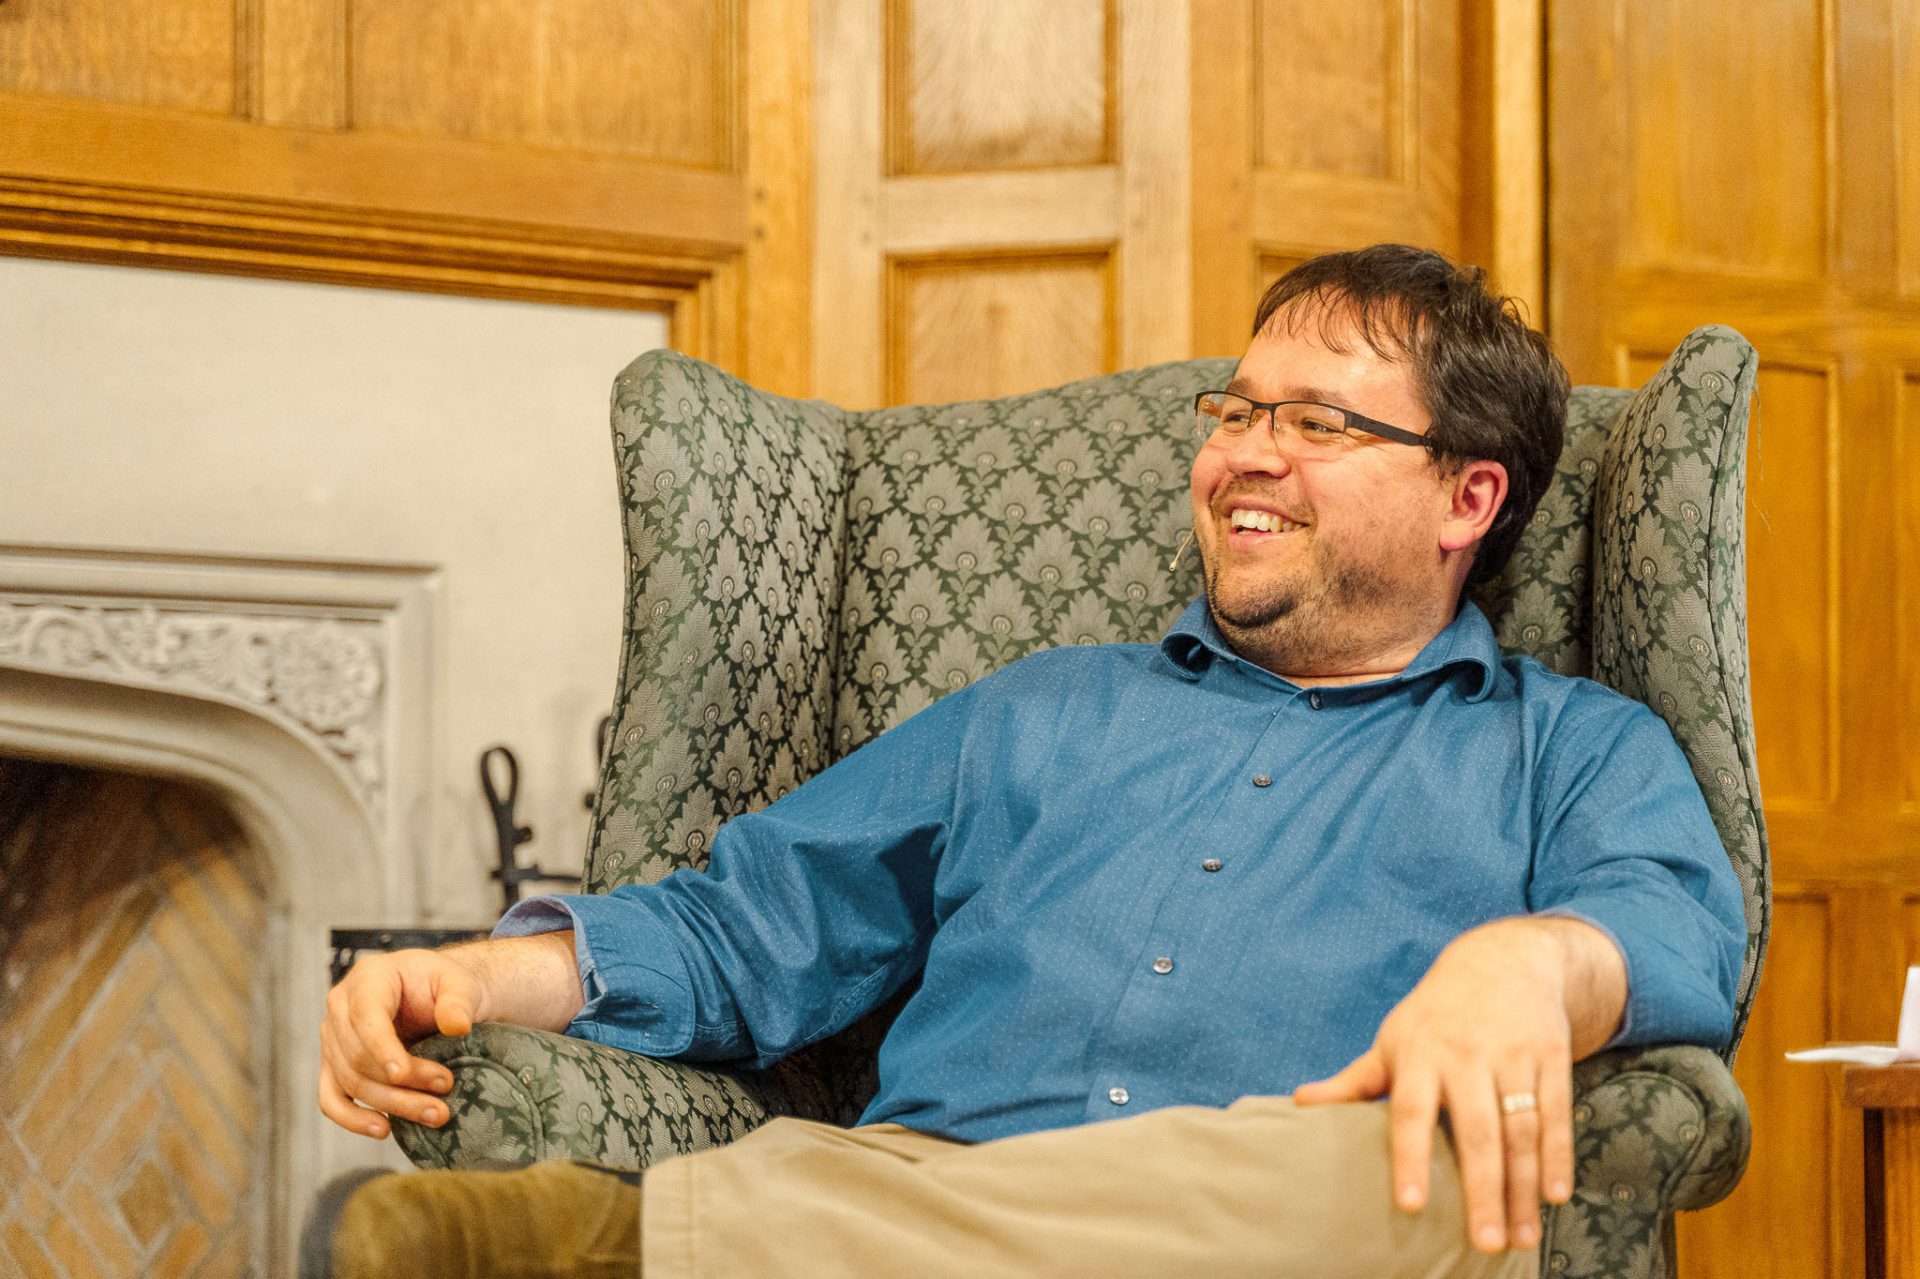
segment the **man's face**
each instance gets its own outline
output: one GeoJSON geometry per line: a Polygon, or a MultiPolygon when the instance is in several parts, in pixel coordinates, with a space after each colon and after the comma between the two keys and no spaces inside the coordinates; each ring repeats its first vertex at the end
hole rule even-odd
{"type": "MultiPolygon", "coordinates": [[[[1290,673],[1338,674],[1321,668],[1428,619],[1453,590],[1438,543],[1448,488],[1423,448],[1352,434],[1335,447],[1310,447],[1266,429],[1264,414],[1257,427],[1235,436],[1218,432],[1200,447],[1190,474],[1193,518],[1211,609],[1226,638],[1250,658],[1286,660],[1290,673]],[[1279,530],[1245,526],[1252,520],[1268,525],[1278,516],[1279,530]]],[[[1249,346],[1228,389],[1260,402],[1310,400],[1328,403],[1422,435],[1431,425],[1407,363],[1388,360],[1373,350],[1343,317],[1331,317],[1326,326],[1342,351],[1323,342],[1321,316],[1314,314],[1297,324],[1280,315],[1249,346]]]]}

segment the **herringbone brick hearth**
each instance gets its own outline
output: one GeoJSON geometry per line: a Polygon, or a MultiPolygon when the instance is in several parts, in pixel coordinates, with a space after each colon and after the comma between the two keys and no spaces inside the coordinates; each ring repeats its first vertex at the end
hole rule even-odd
{"type": "Polygon", "coordinates": [[[270,1026],[262,935],[268,921],[260,869],[233,822],[215,801],[181,784],[58,766],[0,760],[0,1273],[30,1276],[223,1276],[261,1273],[263,1174],[267,1166],[265,1060],[270,1026]]]}

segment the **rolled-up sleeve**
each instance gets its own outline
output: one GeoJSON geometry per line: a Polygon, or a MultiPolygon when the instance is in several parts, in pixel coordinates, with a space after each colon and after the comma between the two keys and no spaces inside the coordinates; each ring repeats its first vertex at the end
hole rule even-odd
{"type": "Polygon", "coordinates": [[[1746,931],[1740,888],[1694,777],[1666,725],[1643,706],[1616,703],[1592,711],[1557,731],[1539,790],[1531,906],[1536,913],[1579,918],[1607,933],[1623,954],[1628,976],[1627,1010],[1609,1047],[1675,1042],[1722,1048],[1733,1030],[1735,992],[1745,952],[1746,931]]]}
{"type": "Polygon", "coordinates": [[[624,886],[604,895],[548,895],[518,904],[499,922],[496,937],[572,928],[586,1002],[567,1033],[654,1056],[747,1061],[762,1067],[851,1023],[909,981],[923,965],[933,929],[934,879],[951,828],[956,782],[973,692],[969,687],[946,697],[760,811],[734,818],[718,830],[706,871],[681,870],[657,884],[624,886]]]}

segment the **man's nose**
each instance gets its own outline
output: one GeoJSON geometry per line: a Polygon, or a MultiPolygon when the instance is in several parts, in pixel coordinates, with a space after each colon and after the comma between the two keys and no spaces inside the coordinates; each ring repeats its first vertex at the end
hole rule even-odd
{"type": "Polygon", "coordinates": [[[1293,461],[1282,438],[1284,431],[1275,429],[1274,418],[1270,412],[1260,412],[1246,431],[1222,439],[1229,467],[1237,473],[1262,472],[1283,474],[1291,469],[1293,461]]]}

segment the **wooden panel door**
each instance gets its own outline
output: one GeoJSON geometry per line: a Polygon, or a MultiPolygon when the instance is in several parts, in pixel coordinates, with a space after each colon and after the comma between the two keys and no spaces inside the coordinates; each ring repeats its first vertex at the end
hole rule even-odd
{"type": "Polygon", "coordinates": [[[1534,299],[1539,272],[1539,0],[1366,0],[1334,10],[1297,0],[820,0],[816,8],[815,392],[848,406],[1003,394],[1155,361],[1242,351],[1260,287],[1291,263],[1318,251],[1407,239],[1493,265],[1506,286],[1534,299]]]}
{"type": "Polygon", "coordinates": [[[848,406],[937,401],[1016,392],[1186,354],[1188,336],[1186,6],[1152,0],[821,0],[816,7],[814,372],[816,393],[848,406]]]}
{"type": "Polygon", "coordinates": [[[1774,858],[1777,909],[1766,975],[1736,1073],[1754,1110],[1753,1165],[1732,1200],[1679,1225],[1683,1272],[1690,1276],[1859,1274],[1863,1268],[1859,1117],[1839,1104],[1837,1073],[1783,1063],[1782,1052],[1826,1039],[1891,1039],[1905,962],[1920,962],[1911,906],[1920,881],[1916,655],[1920,655],[1920,438],[1920,233],[1920,5],[1907,0],[1755,0],[1735,13],[1709,0],[1558,0],[1549,20],[1549,283],[1551,330],[1577,381],[1635,382],[1694,325],[1729,323],[1752,339],[1762,358],[1749,447],[1749,612],[1760,775],[1774,858]]]}
{"type": "Polygon", "coordinates": [[[1237,355],[1245,348],[1257,297],[1276,276],[1313,254],[1390,240],[1424,245],[1487,267],[1497,285],[1519,297],[1539,324],[1540,173],[1538,80],[1541,11],[1535,0],[1488,0],[1452,5],[1411,0],[1363,0],[1332,7],[1303,0],[1195,0],[1193,47],[1193,311],[1197,355],[1237,355]]]}

